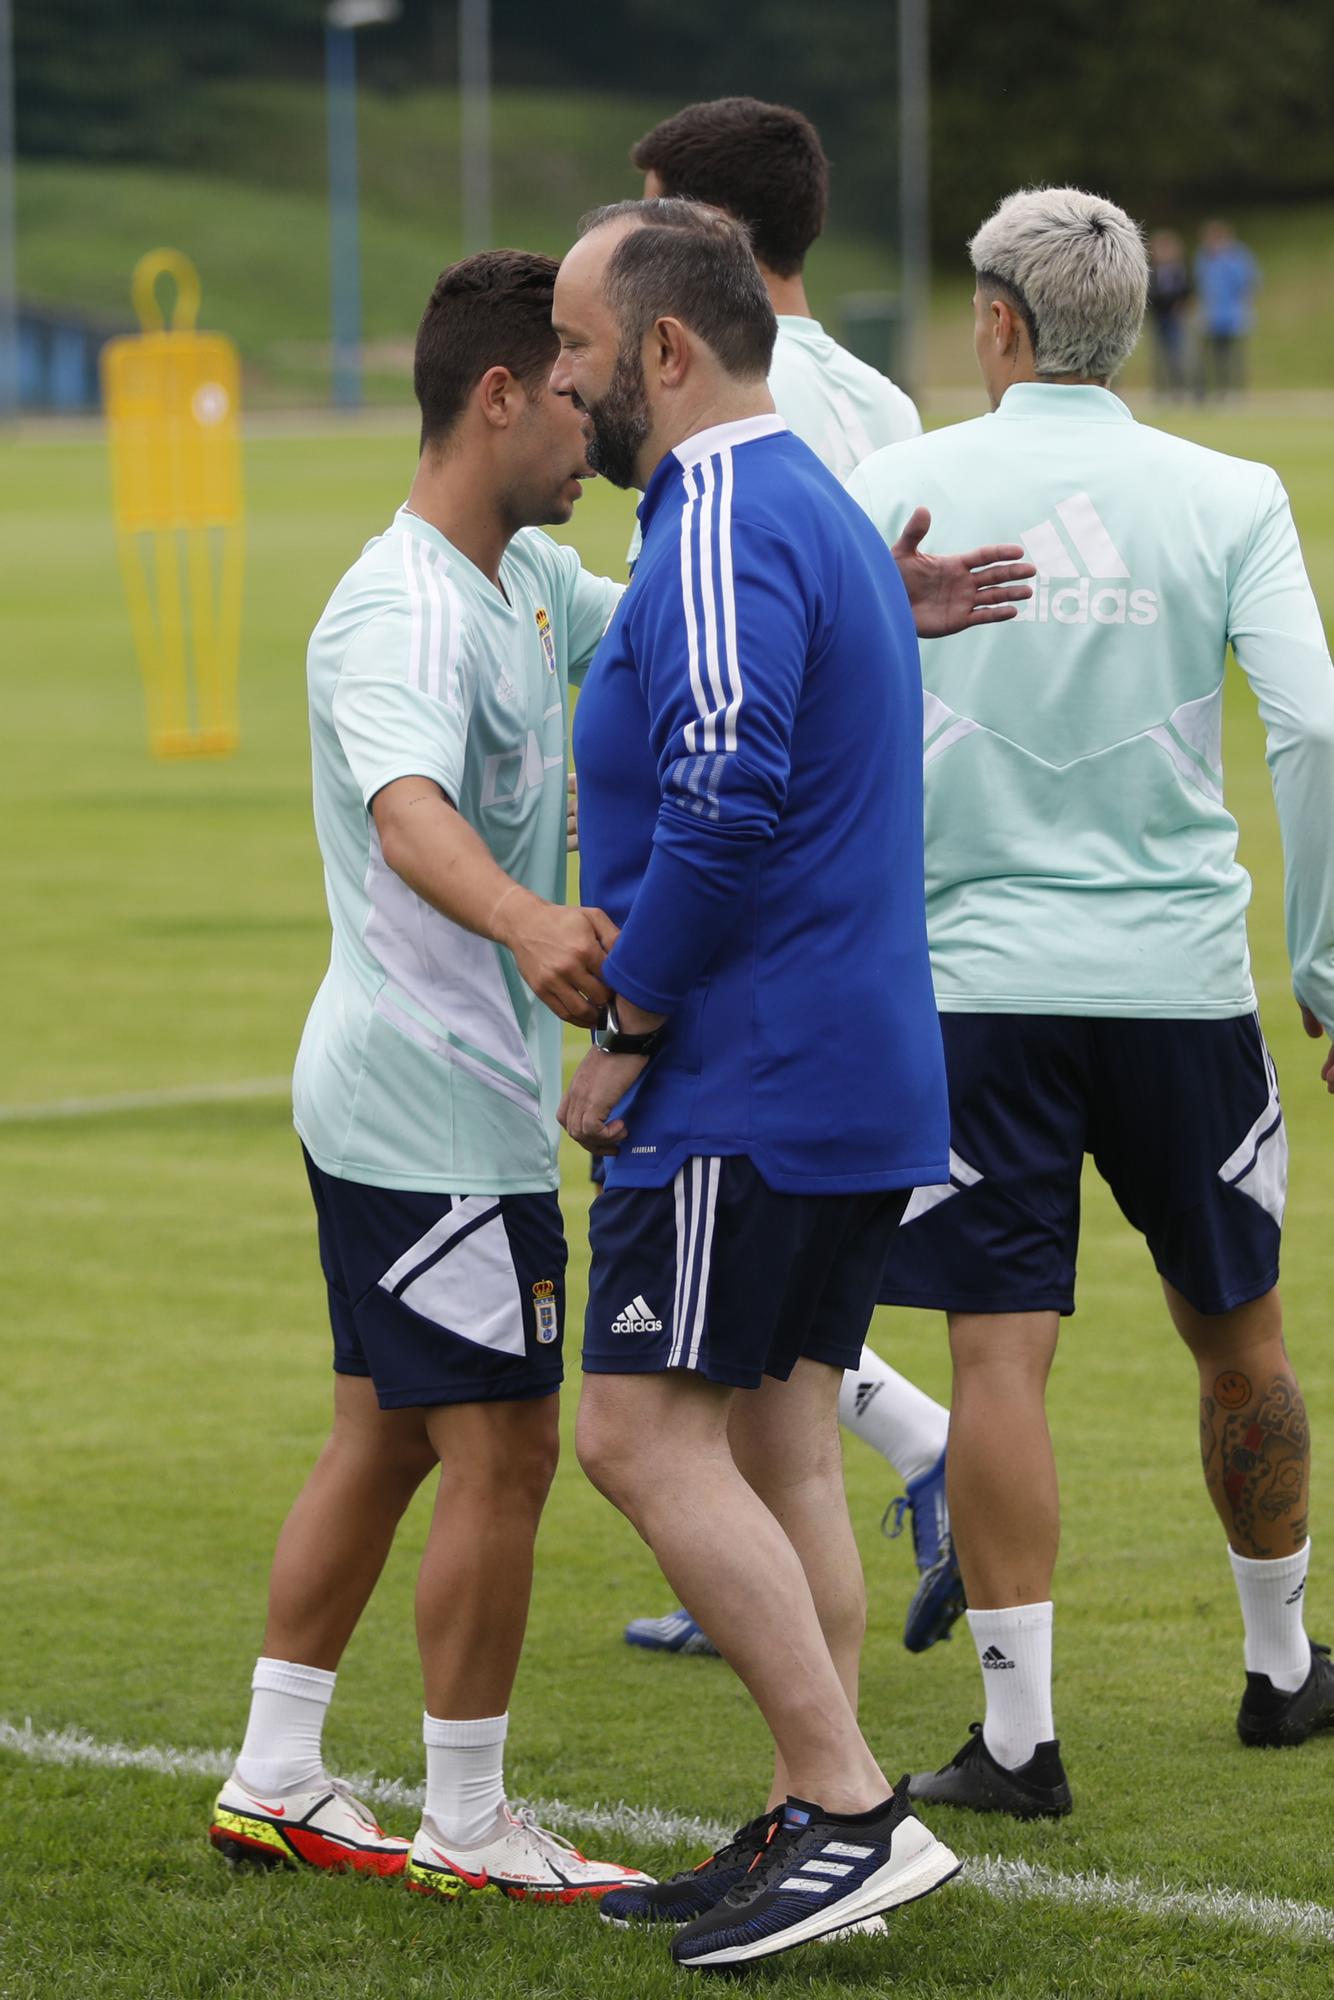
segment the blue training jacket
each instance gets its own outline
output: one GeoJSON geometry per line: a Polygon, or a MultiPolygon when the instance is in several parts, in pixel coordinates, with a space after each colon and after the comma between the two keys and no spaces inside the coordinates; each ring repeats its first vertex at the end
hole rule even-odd
{"type": "Polygon", "coordinates": [[[927,950],[924,907],[921,678],[916,635],[897,567],[871,522],[814,454],[774,416],[716,426],[687,440],[657,466],[638,509],[645,542],[633,578],[590,668],[575,713],[583,897],[623,927],[603,978],[637,1005],[670,1016],[668,1037],[620,1108],[631,1134],[607,1168],[607,1186],[664,1186],[691,1155],[746,1155],[776,1190],[833,1193],[942,1183],[948,1179],[948,1101],[927,950]]]}

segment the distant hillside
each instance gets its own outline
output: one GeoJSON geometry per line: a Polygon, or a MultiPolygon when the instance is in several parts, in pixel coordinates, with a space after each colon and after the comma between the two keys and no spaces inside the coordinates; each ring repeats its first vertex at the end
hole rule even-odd
{"type": "MultiPolygon", "coordinates": [[[[18,173],[19,291],[27,299],[128,317],[128,274],[140,253],[165,242],[187,251],[201,268],[205,323],[231,333],[243,348],[253,400],[274,402],[323,397],[328,381],[328,230],[322,93],[302,86],[218,86],[209,94],[209,171],[24,160],[18,173]]],[[[460,253],[457,98],[444,90],[385,95],[365,91],[360,104],[363,305],[370,396],[400,399],[408,394],[406,361],[420,309],[437,271],[460,253]]],[[[495,240],[560,254],[584,208],[637,191],[627,147],[666,107],[651,101],[534,92],[497,94],[494,114],[495,240]]],[[[1334,386],[1334,207],[1267,211],[1241,221],[1266,270],[1253,372],[1258,386],[1334,386]]],[[[830,231],[811,260],[808,276],[815,311],[837,330],[839,299],[848,293],[893,290],[891,216],[881,239],[842,229],[836,172],[830,231]]],[[[958,385],[974,380],[963,251],[954,267],[941,265],[927,359],[928,384],[958,385]]]]}

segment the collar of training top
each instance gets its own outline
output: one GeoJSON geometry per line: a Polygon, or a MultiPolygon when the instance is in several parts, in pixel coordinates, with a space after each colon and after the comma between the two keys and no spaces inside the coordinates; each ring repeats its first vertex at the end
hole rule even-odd
{"type": "Polygon", "coordinates": [[[671,454],[684,469],[699,463],[717,451],[781,433],[789,428],[780,416],[774,413],[716,425],[701,431],[682,441],[671,454]]]}
{"type": "Polygon", "coordinates": [[[789,432],[789,426],[777,414],[767,414],[713,426],[692,435],[661,459],[651,475],[637,511],[637,516],[644,531],[662,495],[682,473],[703,462],[716,452],[789,432]]]}
{"type": "Polygon", "coordinates": [[[1037,417],[1085,422],[1135,422],[1129,407],[1109,390],[1095,385],[1027,381],[1011,384],[993,415],[1009,419],[1037,417]]]}

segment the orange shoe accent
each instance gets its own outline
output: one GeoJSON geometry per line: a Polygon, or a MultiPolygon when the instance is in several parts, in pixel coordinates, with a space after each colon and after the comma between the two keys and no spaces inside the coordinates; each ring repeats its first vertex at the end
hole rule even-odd
{"type": "Polygon", "coordinates": [[[283,1836],[300,1860],[319,1869],[370,1873],[382,1878],[402,1874],[406,1861],[406,1853],[388,1854],[351,1849],[308,1828],[292,1826],[282,1829],[283,1836]]]}

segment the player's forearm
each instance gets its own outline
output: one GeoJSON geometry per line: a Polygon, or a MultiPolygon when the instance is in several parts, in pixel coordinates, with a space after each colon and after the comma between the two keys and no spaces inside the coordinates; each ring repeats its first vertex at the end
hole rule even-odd
{"type": "Polygon", "coordinates": [[[1284,854],[1286,932],[1295,993],[1330,1032],[1334,1034],[1334,715],[1325,734],[1306,737],[1270,758],[1284,854]]]}
{"type": "Polygon", "coordinates": [[[1266,734],[1267,752],[1284,856],[1286,934],[1295,992],[1328,1029],[1334,1025],[1334,673],[1309,587],[1291,594],[1282,608],[1287,614],[1273,634],[1247,634],[1236,651],[1256,693],[1266,734]]]}
{"type": "Polygon", "coordinates": [[[703,978],[733,932],[750,883],[759,865],[760,845],[714,842],[706,854],[667,845],[655,840],[650,861],[621,934],[603,969],[607,985],[648,1013],[669,1017],[703,978]]]}
{"type": "Polygon", "coordinates": [[[398,795],[386,802],[383,793],[373,803],[385,863],[423,900],[463,928],[502,944],[506,944],[525,904],[541,901],[499,868],[482,838],[432,784],[409,789],[385,788],[398,795]]]}

